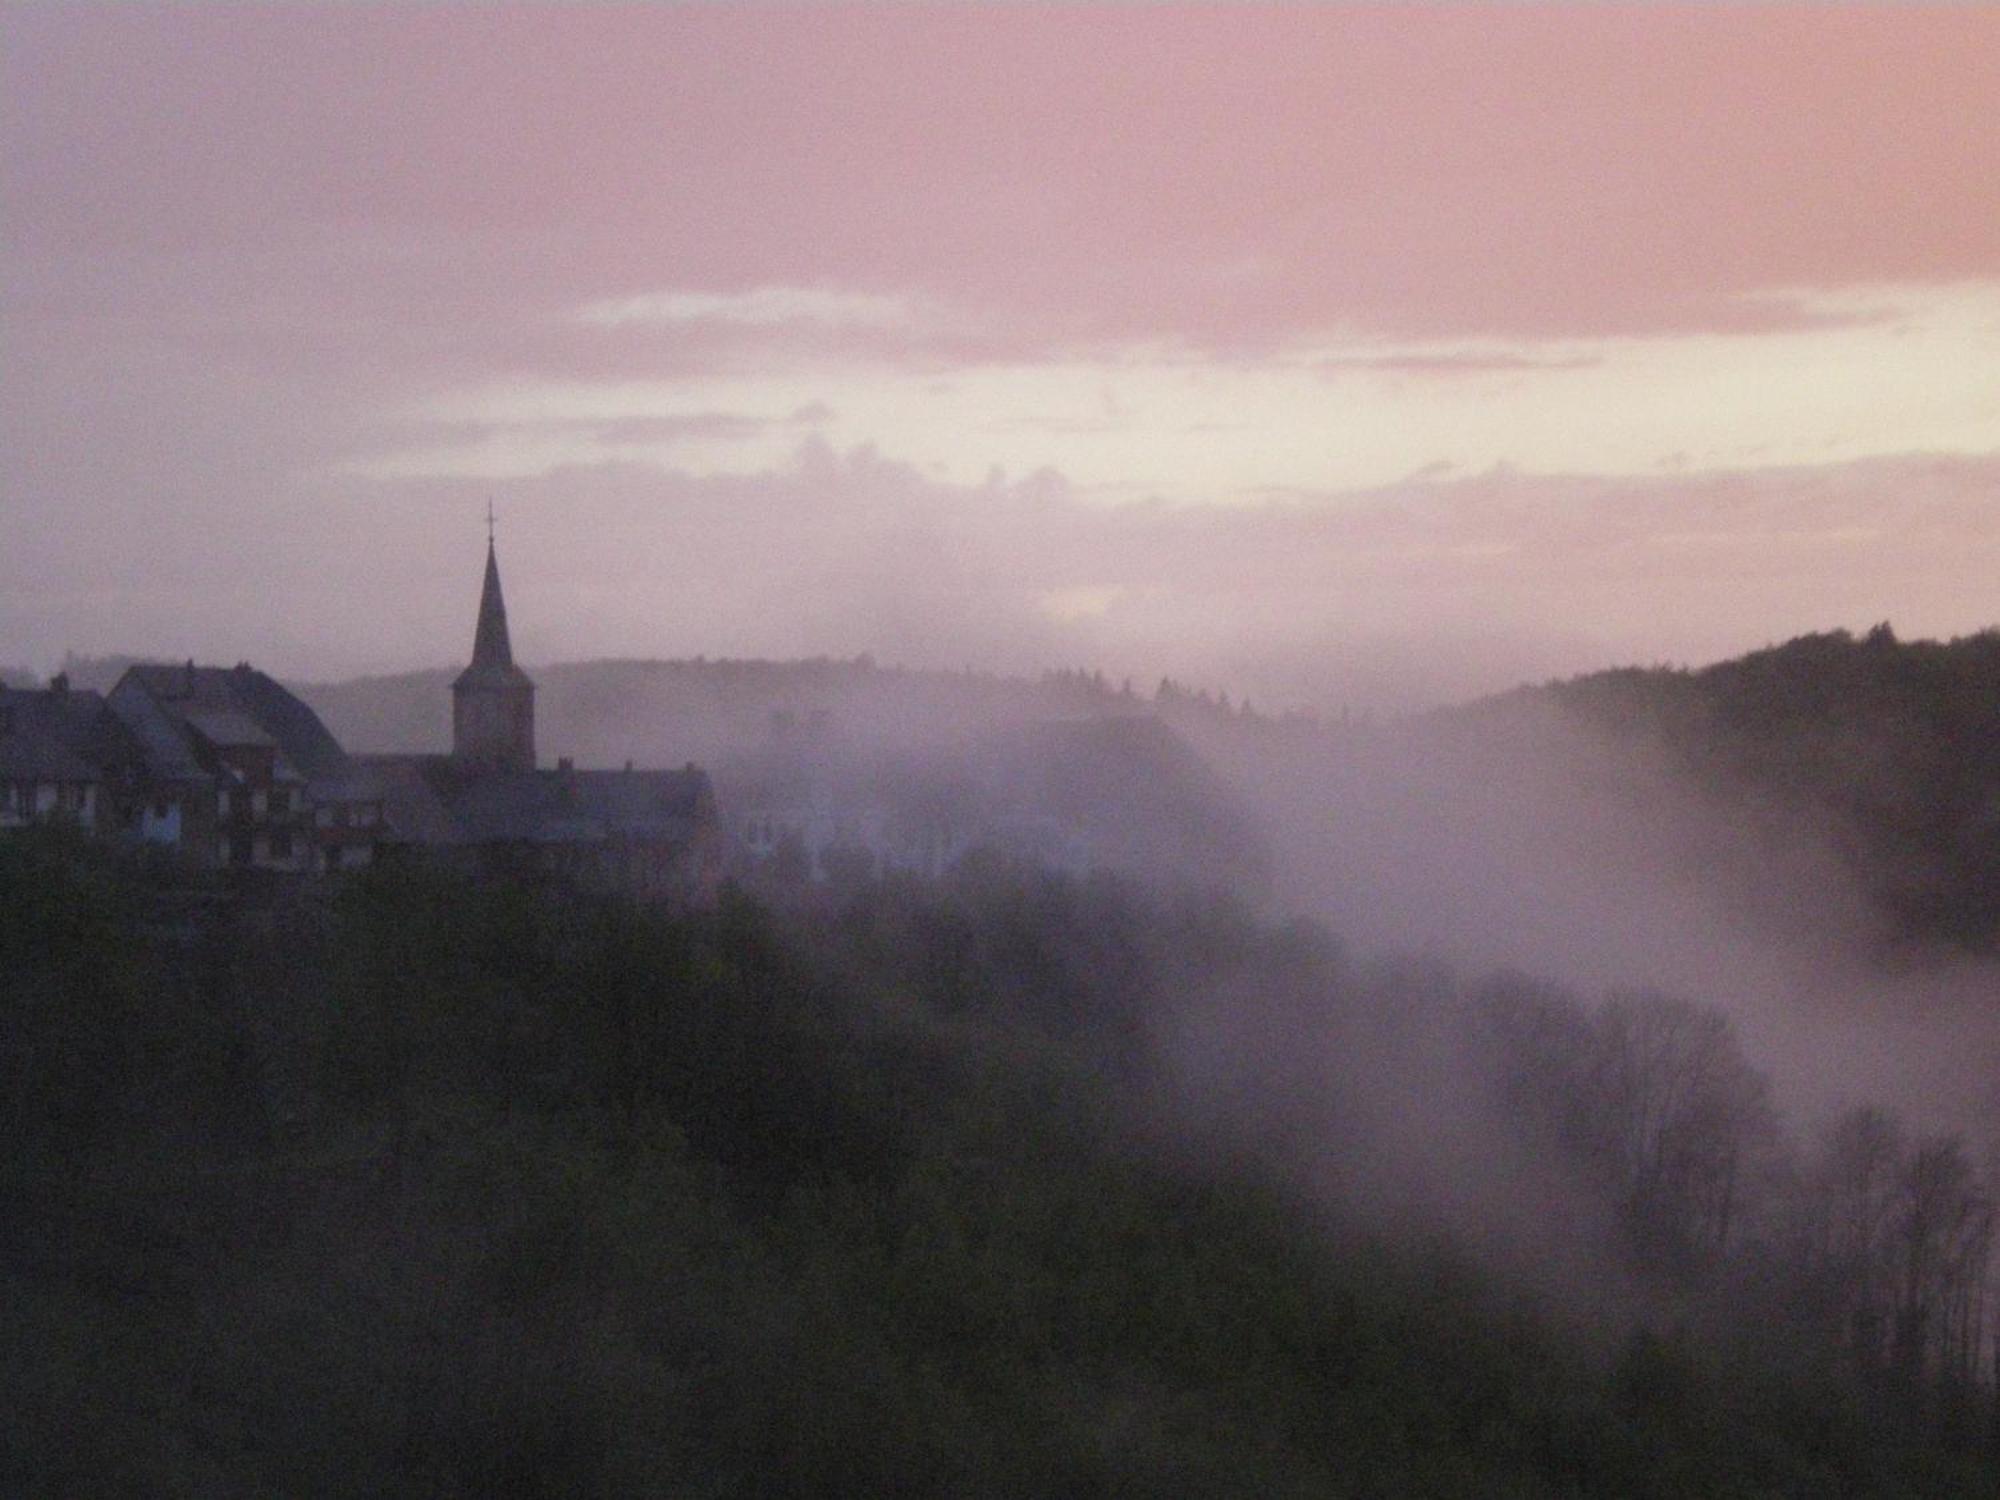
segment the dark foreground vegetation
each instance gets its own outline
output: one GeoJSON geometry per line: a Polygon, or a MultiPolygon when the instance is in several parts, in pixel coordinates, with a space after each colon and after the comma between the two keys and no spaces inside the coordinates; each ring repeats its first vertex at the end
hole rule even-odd
{"type": "Polygon", "coordinates": [[[166,875],[55,836],[0,840],[0,1032],[8,1142],[0,1188],[0,1492],[25,1495],[1990,1496],[1997,1482],[1984,1295],[1991,1207],[1956,1141],[1905,1141],[1892,1119],[1857,1113],[1814,1146],[1790,1146],[1718,1016],[1654,994],[1590,1003],[1522,979],[1464,985],[1421,967],[1359,965],[1316,929],[1261,925],[1237,909],[975,864],[945,888],[867,885],[831,911],[777,915],[743,900],[679,919],[547,891],[475,886],[425,870],[383,871],[333,894],[213,903],[166,875]],[[1438,1160],[1562,1189],[1564,1232],[1618,1297],[1591,1298],[1484,1251],[1450,1194],[1366,1211],[1399,1176],[1364,1164],[1438,1160]]]}

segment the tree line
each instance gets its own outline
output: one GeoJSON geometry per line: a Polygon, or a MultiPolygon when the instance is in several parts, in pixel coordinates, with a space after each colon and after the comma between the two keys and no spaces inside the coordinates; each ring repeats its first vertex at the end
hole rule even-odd
{"type": "Polygon", "coordinates": [[[942,884],[866,881],[828,905],[786,914],[733,895],[711,912],[668,914],[543,886],[476,883],[420,866],[382,869],[332,891],[235,897],[53,832],[0,840],[0,1063],[9,1079],[10,1151],[0,1167],[0,1485],[12,1493],[945,1495],[1882,1495],[1991,1493],[1996,1476],[1987,1270],[1992,1194],[1969,1148],[1861,1111],[1798,1143],[1719,1013],[1645,992],[1588,999],[1515,975],[1469,983],[1424,963],[1357,959],[1317,926],[1270,923],[1223,897],[1160,894],[979,859],[942,884]],[[1403,1139],[1404,1162],[1493,1164],[1501,1146],[1562,1179],[1603,1226],[1604,1267],[1645,1291],[1627,1315],[1578,1328],[1563,1299],[1489,1266],[1467,1221],[1374,1216],[1358,1184],[1425,1109],[1446,1123],[1403,1139]]]}
{"type": "Polygon", "coordinates": [[[1901,641],[1885,622],[1858,637],[1843,630],[1810,635],[1702,669],[1632,668],[1586,676],[1539,690],[1590,723],[1664,748],[1743,822],[1781,843],[1799,826],[1831,829],[1833,846],[1904,942],[1950,944],[1986,954],[2000,945],[2000,633],[1991,630],[1948,641],[1901,641]]]}

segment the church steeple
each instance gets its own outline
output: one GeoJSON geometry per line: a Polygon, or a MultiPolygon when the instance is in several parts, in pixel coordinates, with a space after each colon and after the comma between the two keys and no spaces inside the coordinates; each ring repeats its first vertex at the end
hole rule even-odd
{"type": "Polygon", "coordinates": [[[512,669],[514,664],[512,656],[504,601],[493,540],[490,536],[471,665],[472,669],[512,669]]]}
{"type": "Polygon", "coordinates": [[[453,684],[453,758],[485,769],[523,771],[534,769],[533,683],[513,660],[492,528],[492,513],[489,505],[489,544],[471,662],[453,684]]]}

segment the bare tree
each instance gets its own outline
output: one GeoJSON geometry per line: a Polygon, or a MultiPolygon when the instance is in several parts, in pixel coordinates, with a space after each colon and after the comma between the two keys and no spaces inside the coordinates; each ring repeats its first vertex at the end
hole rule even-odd
{"type": "Polygon", "coordinates": [[[1877,1365],[1884,1359],[1894,1297],[1892,1244],[1907,1152],[1903,1129],[1894,1116],[1873,1107],[1859,1107],[1842,1114],[1827,1131],[1804,1188],[1807,1269],[1828,1298],[1828,1313],[1846,1346],[1864,1366],[1877,1365]]]}
{"type": "Polygon", "coordinates": [[[1629,1224],[1648,1248],[1680,1253],[1726,1252],[1737,1222],[1746,1157],[1772,1130],[1766,1082],[1745,1060],[1724,1014],[1678,997],[1647,991],[1611,996],[1597,1017],[1593,1101],[1600,1123],[1596,1149],[1612,1177],[1629,1224]]]}
{"type": "Polygon", "coordinates": [[[1984,1315],[1994,1222],[1994,1204],[1966,1156],[1961,1138],[1935,1135],[1918,1141],[1902,1173],[1891,1239],[1896,1295],[1892,1357],[1898,1371],[1911,1381],[1930,1376],[1948,1382],[1971,1382],[1976,1376],[1985,1339],[1984,1315]]]}

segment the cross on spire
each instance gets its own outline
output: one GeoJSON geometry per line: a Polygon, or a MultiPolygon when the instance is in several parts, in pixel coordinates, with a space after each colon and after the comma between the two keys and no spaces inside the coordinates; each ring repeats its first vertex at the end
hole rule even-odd
{"type": "Polygon", "coordinates": [[[471,661],[453,683],[453,755],[462,762],[494,769],[531,772],[535,764],[533,732],[533,683],[513,660],[494,540],[496,517],[491,500],[486,508],[489,540],[471,661]]]}

